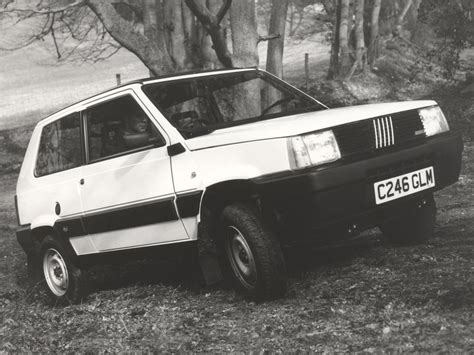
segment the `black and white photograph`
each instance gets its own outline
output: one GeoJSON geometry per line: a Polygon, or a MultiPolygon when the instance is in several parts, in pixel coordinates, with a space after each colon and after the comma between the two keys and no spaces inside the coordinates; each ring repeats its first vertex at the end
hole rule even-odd
{"type": "Polygon", "coordinates": [[[294,353],[474,353],[474,0],[0,0],[0,354],[33,353],[294,353]]]}

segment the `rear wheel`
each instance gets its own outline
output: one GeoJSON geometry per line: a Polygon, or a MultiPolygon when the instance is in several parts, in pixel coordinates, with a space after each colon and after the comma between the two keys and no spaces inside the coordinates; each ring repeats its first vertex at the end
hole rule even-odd
{"type": "Polygon", "coordinates": [[[52,236],[48,236],[41,242],[41,262],[46,291],[51,299],[58,304],[67,304],[78,303],[83,297],[85,289],[82,273],[80,269],[72,263],[71,256],[68,254],[67,249],[63,242],[52,236]]]}
{"type": "Polygon", "coordinates": [[[286,290],[286,270],[285,263],[279,243],[273,235],[265,226],[258,212],[250,205],[238,203],[227,206],[223,211],[221,217],[221,235],[223,239],[223,246],[231,275],[238,289],[252,299],[259,301],[274,299],[282,296],[286,290]]]}
{"type": "Polygon", "coordinates": [[[411,245],[424,243],[430,239],[434,233],[434,229],[436,218],[436,204],[432,194],[430,194],[417,205],[413,208],[408,210],[397,217],[380,226],[382,231],[392,243],[402,245],[411,245]]]}

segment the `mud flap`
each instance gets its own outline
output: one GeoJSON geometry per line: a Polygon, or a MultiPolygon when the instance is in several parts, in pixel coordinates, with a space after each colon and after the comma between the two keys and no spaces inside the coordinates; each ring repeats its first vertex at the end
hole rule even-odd
{"type": "Polygon", "coordinates": [[[210,251],[201,251],[198,256],[201,272],[205,282],[207,286],[210,286],[218,283],[223,280],[223,274],[219,263],[219,259],[217,253],[210,251]]]}

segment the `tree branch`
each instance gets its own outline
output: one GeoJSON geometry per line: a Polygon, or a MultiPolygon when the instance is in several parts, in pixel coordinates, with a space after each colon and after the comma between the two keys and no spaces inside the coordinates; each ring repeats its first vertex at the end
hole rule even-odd
{"type": "Polygon", "coordinates": [[[187,5],[192,12],[203,25],[205,28],[209,30],[209,28],[212,24],[217,22],[217,18],[213,19],[214,16],[212,14],[209,10],[203,3],[198,1],[198,2],[191,0],[185,0],[186,5],[187,5]]]}
{"type": "Polygon", "coordinates": [[[211,37],[214,49],[219,60],[225,67],[230,68],[234,67],[233,61],[233,57],[228,48],[225,34],[219,23],[225,15],[224,9],[226,12],[231,4],[232,0],[225,0],[223,5],[218,12],[217,16],[213,15],[205,5],[202,2],[194,0],[185,0],[185,2],[191,11],[197,18],[208,32],[211,37]]]}
{"type": "Polygon", "coordinates": [[[220,24],[231,5],[232,1],[233,0],[223,0],[223,3],[216,16],[217,20],[217,23],[220,24]]]}
{"type": "Polygon", "coordinates": [[[115,39],[118,43],[133,53],[156,75],[172,72],[173,64],[168,56],[166,56],[162,49],[156,41],[157,37],[157,32],[150,33],[146,36],[140,32],[129,22],[120,16],[112,4],[107,0],[84,0],[86,4],[97,16],[111,37],[115,39]]]}
{"type": "Polygon", "coordinates": [[[276,39],[281,38],[281,34],[270,34],[263,36],[259,36],[257,43],[259,43],[263,41],[267,41],[276,39]]]}
{"type": "Polygon", "coordinates": [[[50,29],[49,30],[53,39],[53,41],[58,59],[61,59],[61,54],[58,45],[57,40],[54,29],[55,17],[55,13],[53,13],[50,29]]]}
{"type": "Polygon", "coordinates": [[[7,3],[4,8],[5,9],[0,10],[0,13],[17,12],[24,12],[40,14],[47,14],[63,12],[74,7],[80,6],[84,5],[84,0],[79,0],[67,5],[60,8],[43,9],[31,8],[32,9],[24,8],[14,8],[8,9],[7,7],[11,2],[7,3]]]}

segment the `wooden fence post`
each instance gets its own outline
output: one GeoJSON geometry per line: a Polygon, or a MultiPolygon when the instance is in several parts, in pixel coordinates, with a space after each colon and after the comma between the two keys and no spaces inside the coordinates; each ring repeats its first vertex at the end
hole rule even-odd
{"type": "Polygon", "coordinates": [[[305,53],[305,86],[307,92],[309,89],[309,54],[307,53],[305,53]]]}

